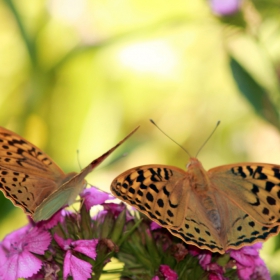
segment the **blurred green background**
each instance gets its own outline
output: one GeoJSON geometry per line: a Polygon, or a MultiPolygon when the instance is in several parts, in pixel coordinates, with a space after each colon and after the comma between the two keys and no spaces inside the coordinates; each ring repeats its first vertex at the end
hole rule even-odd
{"type": "MultiPolygon", "coordinates": [[[[278,1],[242,1],[237,12],[226,16],[212,11],[210,2],[201,0],[192,1],[126,0],[60,0],[40,1],[2,0],[0,6],[0,125],[18,133],[45,151],[65,172],[80,171],[78,160],[84,166],[110,148],[135,127],[141,125],[140,130],[117,151],[100,167],[87,177],[88,182],[108,192],[112,180],[121,172],[138,165],[155,163],[173,165],[184,168],[189,156],[163,135],[149,121],[150,117],[166,132],[181,144],[194,156],[219,119],[222,124],[198,156],[206,169],[230,163],[249,161],[280,164],[280,136],[279,131],[280,89],[280,6],[278,1]]],[[[22,210],[14,207],[0,192],[0,238],[27,222],[22,210]]],[[[266,241],[262,253],[274,279],[279,279],[280,239],[276,237],[266,241]]]]}

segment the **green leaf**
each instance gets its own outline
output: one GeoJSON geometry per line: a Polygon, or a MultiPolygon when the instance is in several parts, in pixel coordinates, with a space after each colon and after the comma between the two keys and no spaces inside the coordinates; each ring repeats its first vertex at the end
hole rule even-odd
{"type": "Polygon", "coordinates": [[[230,65],[233,76],[240,91],[243,95],[251,104],[257,114],[268,121],[279,129],[280,128],[279,119],[279,115],[275,105],[272,101],[267,91],[251,76],[239,62],[232,57],[230,57],[230,65]]]}

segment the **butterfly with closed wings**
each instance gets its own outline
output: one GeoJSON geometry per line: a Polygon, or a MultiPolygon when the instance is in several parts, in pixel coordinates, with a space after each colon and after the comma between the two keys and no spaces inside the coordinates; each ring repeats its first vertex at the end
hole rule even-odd
{"type": "Polygon", "coordinates": [[[0,126],[0,189],[8,199],[10,199],[14,205],[22,208],[26,214],[30,215],[35,222],[49,219],[55,213],[64,206],[72,204],[81,191],[86,187],[85,177],[114,151],[118,147],[134,133],[139,127],[135,129],[116,145],[105,153],[93,161],[79,173],[73,172],[66,174],[55,164],[53,160],[37,147],[15,133],[0,126]]]}

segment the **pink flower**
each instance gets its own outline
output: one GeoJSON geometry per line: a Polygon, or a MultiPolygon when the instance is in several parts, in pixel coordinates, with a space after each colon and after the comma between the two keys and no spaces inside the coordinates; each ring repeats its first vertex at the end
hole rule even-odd
{"type": "Polygon", "coordinates": [[[268,271],[263,260],[260,258],[259,253],[259,249],[261,249],[262,245],[261,243],[256,243],[255,245],[249,246],[244,247],[238,250],[230,250],[230,257],[236,260],[236,265],[239,278],[243,280],[255,279],[259,279],[257,278],[258,277],[254,278],[252,277],[258,275],[261,271],[265,274],[261,274],[265,280],[271,279],[269,275],[268,271]]]}
{"type": "Polygon", "coordinates": [[[177,280],[178,278],[178,276],[176,272],[171,269],[168,265],[161,265],[159,271],[160,269],[160,272],[164,275],[166,280],[177,280]]]}
{"type": "MultiPolygon", "coordinates": [[[[178,280],[178,276],[176,272],[171,269],[168,265],[160,265],[159,270],[160,274],[164,277],[165,280],[178,280]]],[[[159,276],[155,276],[151,279],[154,280],[159,280],[160,278],[159,276]]]]}
{"type": "Polygon", "coordinates": [[[96,214],[96,215],[92,217],[92,220],[96,221],[100,221],[98,222],[103,223],[105,218],[108,213],[108,211],[106,210],[102,210],[100,211],[96,214]]]}
{"type": "Polygon", "coordinates": [[[153,221],[152,221],[150,225],[151,230],[155,230],[163,228],[160,226],[160,225],[153,221]]]}
{"type": "Polygon", "coordinates": [[[104,203],[103,206],[105,211],[111,212],[114,216],[116,218],[118,217],[120,213],[126,209],[126,208],[125,204],[121,203],[122,204],[110,203],[104,203]]]}
{"type": "Polygon", "coordinates": [[[212,263],[212,254],[210,251],[206,250],[202,250],[200,249],[195,246],[189,245],[189,251],[192,256],[197,256],[200,265],[204,270],[208,272],[208,279],[213,280],[221,280],[228,279],[223,276],[225,271],[224,272],[223,268],[216,263],[212,263]]]}
{"type": "Polygon", "coordinates": [[[198,255],[203,253],[204,251],[201,249],[193,245],[188,245],[188,247],[189,251],[192,256],[198,256],[198,255]]]}
{"type": "Polygon", "coordinates": [[[91,207],[96,205],[103,204],[106,200],[111,199],[115,199],[113,196],[105,192],[101,191],[94,187],[90,187],[92,188],[87,188],[83,190],[81,194],[80,193],[81,198],[84,198],[84,203],[87,210],[88,211],[89,211],[91,207]]]}
{"type": "Polygon", "coordinates": [[[69,275],[73,277],[74,280],[78,280],[91,279],[92,265],[87,262],[80,259],[74,256],[71,252],[72,251],[67,251],[66,254],[64,261],[63,275],[63,279],[66,280],[69,275]]]}
{"type": "MultiPolygon", "coordinates": [[[[126,208],[125,204],[121,203],[122,204],[110,203],[105,203],[103,204],[104,210],[99,211],[92,219],[97,221],[102,222],[104,221],[105,217],[108,213],[112,213],[115,219],[119,216],[120,213],[126,209],[126,208]]],[[[127,210],[126,213],[126,222],[130,222],[128,221],[134,220],[134,218],[127,210]]]]}
{"type": "Polygon", "coordinates": [[[211,264],[212,253],[210,251],[206,251],[207,250],[203,251],[200,251],[202,252],[198,255],[199,263],[204,270],[207,270],[209,265],[211,264]]]}
{"type": "Polygon", "coordinates": [[[207,266],[207,270],[205,270],[209,272],[208,277],[209,280],[225,280],[229,278],[224,277],[224,272],[222,267],[215,263],[212,263],[207,266]]]}
{"type": "Polygon", "coordinates": [[[210,4],[211,8],[215,14],[222,15],[228,15],[236,13],[239,9],[240,8],[241,0],[210,0],[210,4]]]}
{"type": "Polygon", "coordinates": [[[20,278],[26,278],[30,277],[35,274],[39,271],[42,265],[42,261],[33,254],[44,255],[44,253],[48,248],[51,241],[51,237],[50,233],[42,229],[36,227],[32,228],[28,225],[18,230],[13,232],[6,236],[0,245],[0,279],[7,280],[12,280],[20,278]]]}
{"type": "Polygon", "coordinates": [[[82,280],[91,278],[92,266],[91,264],[76,257],[73,253],[75,252],[79,252],[95,260],[97,255],[96,251],[96,247],[98,243],[98,239],[88,240],[80,240],[74,241],[70,239],[65,240],[58,235],[54,233],[54,239],[58,244],[66,253],[64,260],[63,271],[63,276],[64,280],[70,275],[75,280],[82,280]]]}
{"type": "Polygon", "coordinates": [[[211,263],[212,257],[212,253],[209,251],[205,250],[201,250],[198,256],[199,262],[199,263],[203,269],[209,273],[207,277],[211,280],[219,280],[228,279],[223,276],[224,272],[222,268],[222,267],[215,263],[211,263]]]}
{"type": "Polygon", "coordinates": [[[256,280],[262,279],[266,280],[271,279],[270,276],[270,274],[266,266],[265,265],[264,261],[263,264],[261,264],[255,268],[255,269],[252,275],[251,274],[251,279],[256,280]]]}
{"type": "Polygon", "coordinates": [[[45,230],[50,229],[57,225],[58,223],[62,223],[64,220],[64,216],[66,215],[67,211],[63,209],[57,211],[51,218],[47,220],[43,220],[39,222],[36,223],[28,216],[30,223],[34,226],[36,226],[40,228],[47,229],[45,230]]]}

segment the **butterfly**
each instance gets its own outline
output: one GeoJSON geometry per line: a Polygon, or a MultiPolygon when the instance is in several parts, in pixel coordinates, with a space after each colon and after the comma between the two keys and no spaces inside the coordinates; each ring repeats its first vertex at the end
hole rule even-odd
{"type": "Polygon", "coordinates": [[[180,238],[186,243],[205,249],[223,254],[229,249],[237,249],[257,242],[266,240],[270,237],[276,235],[280,230],[280,165],[260,163],[242,163],[232,164],[216,167],[206,171],[198,159],[191,156],[186,171],[174,166],[154,164],[136,167],[128,170],[116,177],[111,184],[111,192],[118,198],[134,207],[175,236],[180,238]]]}
{"type": "Polygon", "coordinates": [[[35,222],[43,220],[47,220],[55,213],[64,206],[72,204],[81,191],[86,187],[85,177],[114,151],[118,147],[132,135],[139,127],[135,129],[116,145],[98,158],[94,160],[79,173],[73,172],[66,174],[57,166],[51,158],[38,148],[17,134],[0,126],[0,189],[8,199],[10,199],[14,205],[23,209],[25,213],[31,216],[35,222]]]}

